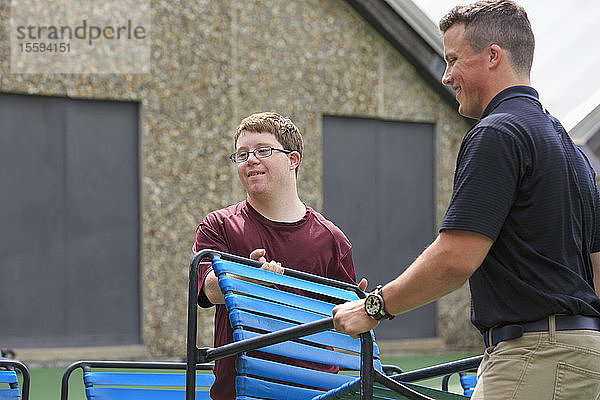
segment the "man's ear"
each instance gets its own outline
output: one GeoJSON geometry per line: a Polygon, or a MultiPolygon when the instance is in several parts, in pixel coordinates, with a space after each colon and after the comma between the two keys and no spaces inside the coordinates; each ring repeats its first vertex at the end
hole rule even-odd
{"type": "Polygon", "coordinates": [[[500,63],[501,59],[505,56],[505,52],[504,51],[499,45],[495,44],[491,44],[488,49],[488,61],[490,69],[493,69],[497,67],[500,63]]]}
{"type": "Polygon", "coordinates": [[[295,151],[293,151],[293,152],[289,154],[290,165],[290,169],[295,169],[300,165],[301,161],[301,157],[299,152],[295,151]]]}

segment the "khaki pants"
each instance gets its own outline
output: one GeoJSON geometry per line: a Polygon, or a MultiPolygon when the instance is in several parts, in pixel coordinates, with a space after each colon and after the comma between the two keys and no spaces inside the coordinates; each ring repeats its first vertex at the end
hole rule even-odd
{"type": "Polygon", "coordinates": [[[553,317],[550,317],[550,332],[525,333],[521,338],[502,342],[495,346],[491,346],[486,349],[483,360],[477,373],[478,381],[472,399],[479,400],[600,400],[600,332],[587,330],[555,331],[553,317]]]}

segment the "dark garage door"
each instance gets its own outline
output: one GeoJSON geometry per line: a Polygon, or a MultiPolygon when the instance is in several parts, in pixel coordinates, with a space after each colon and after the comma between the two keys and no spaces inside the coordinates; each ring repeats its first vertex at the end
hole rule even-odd
{"type": "Polygon", "coordinates": [[[0,99],[0,290],[0,343],[3,347],[66,346],[132,344],[140,342],[139,259],[138,107],[136,103],[77,100],[62,98],[1,94],[0,99]]]}
{"type": "MultiPolygon", "coordinates": [[[[412,123],[369,119],[326,116],[323,121],[323,180],[324,214],[342,228],[353,244],[353,254],[358,278],[365,277],[369,280],[369,290],[379,283],[386,283],[400,274],[434,238],[434,128],[432,124],[412,123]]],[[[426,338],[436,336],[436,304],[430,304],[379,325],[376,331],[378,339],[426,338]]]]}

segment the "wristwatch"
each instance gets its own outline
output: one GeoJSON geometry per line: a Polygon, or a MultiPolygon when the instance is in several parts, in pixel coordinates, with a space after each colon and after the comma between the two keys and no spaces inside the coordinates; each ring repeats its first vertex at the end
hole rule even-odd
{"type": "Polygon", "coordinates": [[[393,315],[389,314],[385,311],[385,305],[384,300],[381,294],[382,285],[378,285],[375,290],[367,295],[364,305],[365,309],[367,315],[378,321],[384,319],[392,319],[395,317],[393,315]]]}

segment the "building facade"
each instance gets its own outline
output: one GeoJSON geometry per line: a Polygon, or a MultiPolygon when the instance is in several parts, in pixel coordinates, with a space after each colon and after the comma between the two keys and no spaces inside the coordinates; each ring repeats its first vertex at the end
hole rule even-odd
{"type": "MultiPolygon", "coordinates": [[[[148,74],[17,74],[10,71],[8,42],[2,42],[0,93],[7,104],[15,104],[16,95],[27,109],[27,99],[126,104],[135,106],[128,114],[134,126],[134,150],[128,153],[137,176],[138,192],[131,195],[139,214],[136,249],[139,254],[130,286],[124,286],[121,291],[132,291],[139,299],[139,314],[131,319],[139,322],[139,337],[125,340],[128,344],[139,342],[152,356],[178,357],[185,353],[187,281],[196,227],[206,213],[244,199],[235,168],[227,157],[233,150],[233,131],[243,117],[258,111],[274,111],[291,117],[304,136],[305,154],[299,177],[299,197],[314,209],[324,212],[324,176],[334,179],[323,168],[331,147],[325,151],[327,120],[345,118],[386,123],[399,123],[400,129],[425,126],[431,141],[431,151],[424,156],[431,168],[407,171],[419,181],[431,182],[431,200],[418,206],[431,210],[432,224],[423,228],[433,240],[450,198],[455,159],[463,135],[471,123],[458,115],[456,105],[435,76],[443,60],[408,20],[406,12],[393,7],[395,2],[349,2],[344,0],[152,1],[151,54],[148,74]],[[428,58],[438,68],[427,71],[428,58]],[[380,16],[392,17],[388,26],[380,16]]],[[[480,346],[479,337],[469,322],[469,297],[467,287],[438,301],[432,335],[454,349],[480,346]]],[[[200,310],[200,344],[212,346],[212,310],[200,310]]],[[[0,6],[3,35],[9,35],[9,6],[5,3],[0,6]]],[[[352,137],[368,149],[374,142],[368,128],[352,137]]],[[[6,140],[13,140],[11,116],[4,114],[2,124],[6,140]]],[[[89,125],[101,124],[113,118],[110,108],[106,114],[95,114],[89,125]]],[[[71,284],[80,288],[94,285],[93,274],[71,284]]],[[[40,306],[24,300],[24,313],[40,313],[40,306]]],[[[105,343],[98,337],[81,345],[119,344],[119,338],[105,343]]],[[[349,171],[360,167],[361,159],[344,159],[349,171]]],[[[0,260],[4,276],[19,265],[0,260]]],[[[85,120],[79,122],[74,136],[86,127],[85,120]]],[[[42,346],[33,340],[15,346],[42,346]]],[[[113,252],[114,248],[100,247],[93,252],[113,252]]],[[[91,262],[89,268],[96,271],[104,266],[91,262]]],[[[48,346],[65,346],[69,344],[58,340],[48,346]]],[[[27,284],[18,281],[22,291],[29,290],[27,284]]],[[[390,266],[392,273],[402,266],[390,266]]],[[[401,151],[412,153],[410,146],[401,151]]],[[[38,268],[56,268],[53,264],[38,268]]],[[[19,175],[20,167],[11,172],[19,175]]]]}

